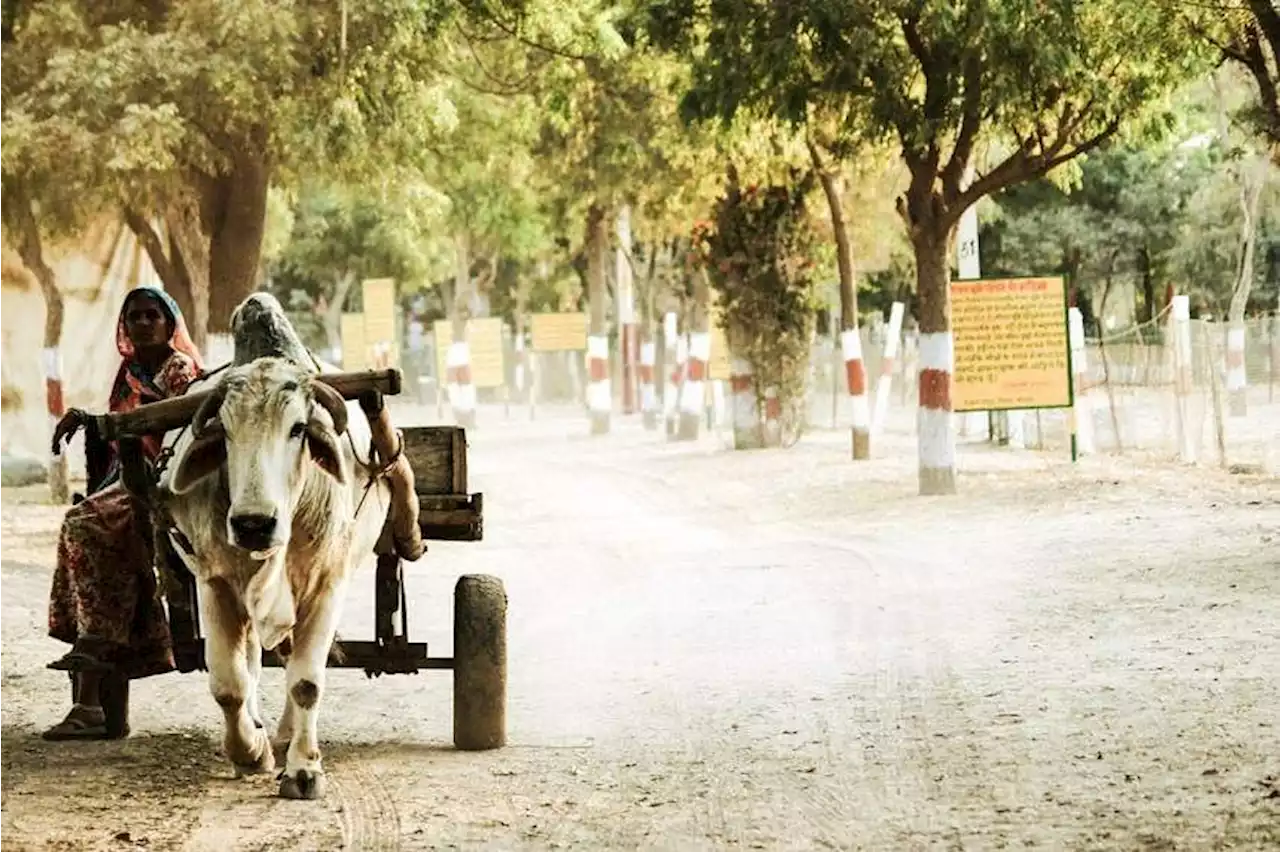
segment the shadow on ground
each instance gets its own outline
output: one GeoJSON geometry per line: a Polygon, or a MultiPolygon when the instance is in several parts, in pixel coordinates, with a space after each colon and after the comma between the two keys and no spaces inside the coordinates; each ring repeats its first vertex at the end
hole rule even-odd
{"type": "Polygon", "coordinates": [[[165,805],[172,799],[189,800],[198,798],[221,764],[217,743],[201,731],[180,730],[107,742],[45,742],[33,725],[4,725],[0,735],[0,751],[3,755],[4,832],[8,837],[42,837],[41,844],[11,848],[50,849],[91,849],[110,843],[127,846],[177,840],[190,829],[189,820],[165,805]],[[97,826],[96,837],[84,837],[85,824],[97,826]]]}

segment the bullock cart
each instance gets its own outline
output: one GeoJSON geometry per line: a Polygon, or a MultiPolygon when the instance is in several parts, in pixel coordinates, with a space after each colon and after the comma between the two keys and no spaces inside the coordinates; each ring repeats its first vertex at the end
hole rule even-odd
{"type": "MultiPolygon", "coordinates": [[[[475,750],[501,747],[505,742],[506,641],[506,595],[500,579],[485,575],[462,575],[455,585],[453,624],[454,648],[452,657],[431,656],[426,643],[411,641],[402,561],[394,551],[389,523],[376,545],[375,634],[373,641],[341,641],[330,655],[329,668],[362,668],[369,678],[387,674],[415,674],[425,669],[453,671],[454,741],[457,748],[475,750]]],[[[140,505],[139,517],[149,518],[155,543],[156,565],[167,608],[178,671],[207,670],[194,577],[173,548],[155,470],[143,459],[141,438],[188,426],[209,390],[141,406],[133,411],[95,417],[99,436],[118,443],[124,486],[140,505]]],[[[419,524],[424,540],[481,541],[483,534],[483,494],[468,492],[465,429],[448,426],[402,428],[405,453],[414,472],[420,505],[419,524]]],[[[401,393],[401,373],[394,369],[316,375],[347,400],[358,400],[363,410],[377,414],[385,396],[401,393]]],[[[263,666],[281,667],[284,663],[274,651],[263,651],[263,666]]],[[[167,453],[162,453],[158,465],[167,463],[167,453]]]]}

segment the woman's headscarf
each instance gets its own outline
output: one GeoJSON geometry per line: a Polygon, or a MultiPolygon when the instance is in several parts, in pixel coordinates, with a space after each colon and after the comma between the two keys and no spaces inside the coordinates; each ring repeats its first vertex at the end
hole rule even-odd
{"type": "Polygon", "coordinates": [[[122,362],[112,388],[110,406],[112,411],[131,410],[148,397],[156,399],[166,396],[155,385],[155,376],[149,374],[136,359],[134,346],[127,333],[126,315],[129,304],[136,296],[143,295],[155,300],[168,321],[170,348],[191,358],[197,369],[203,371],[202,358],[190,335],[180,309],[172,297],[162,289],[148,285],[135,288],[127,294],[122,304],[117,324],[116,343],[122,362]]]}
{"type": "Polygon", "coordinates": [[[127,333],[126,313],[130,302],[133,298],[140,295],[152,298],[159,304],[167,319],[170,332],[169,344],[176,351],[182,352],[192,359],[198,368],[203,369],[202,357],[191,338],[181,311],[176,302],[166,291],[152,285],[145,285],[134,288],[127,294],[122,304],[118,318],[116,339],[118,352],[123,360],[131,361],[135,354],[133,344],[127,333]]]}

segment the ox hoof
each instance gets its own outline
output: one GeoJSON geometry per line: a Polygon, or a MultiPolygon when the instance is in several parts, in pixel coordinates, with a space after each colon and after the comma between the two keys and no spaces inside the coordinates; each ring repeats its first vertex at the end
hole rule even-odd
{"type": "Polygon", "coordinates": [[[324,773],[301,769],[291,775],[283,774],[280,781],[279,796],[286,799],[305,800],[314,800],[324,797],[327,783],[324,773]]]}
{"type": "Polygon", "coordinates": [[[274,770],[276,765],[276,759],[272,749],[270,741],[263,730],[257,730],[256,744],[261,751],[259,756],[255,759],[244,761],[232,760],[235,776],[237,778],[268,773],[274,770]]]}
{"type": "Polygon", "coordinates": [[[271,772],[275,767],[275,759],[272,751],[268,748],[262,758],[252,763],[233,763],[235,778],[242,778],[247,776],[258,775],[271,772]]]}

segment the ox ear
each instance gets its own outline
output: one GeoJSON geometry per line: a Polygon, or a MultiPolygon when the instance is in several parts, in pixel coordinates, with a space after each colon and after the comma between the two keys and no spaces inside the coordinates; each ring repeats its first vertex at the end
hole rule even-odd
{"type": "Polygon", "coordinates": [[[340,483],[346,484],[346,477],[342,462],[342,454],[338,443],[339,439],[333,429],[325,424],[317,418],[313,417],[309,420],[306,430],[306,442],[313,462],[340,483]]]}
{"type": "Polygon", "coordinates": [[[213,434],[193,440],[182,454],[176,458],[171,477],[170,490],[175,494],[183,494],[191,490],[199,482],[216,471],[226,461],[226,447],[225,438],[220,429],[213,434]]]}

